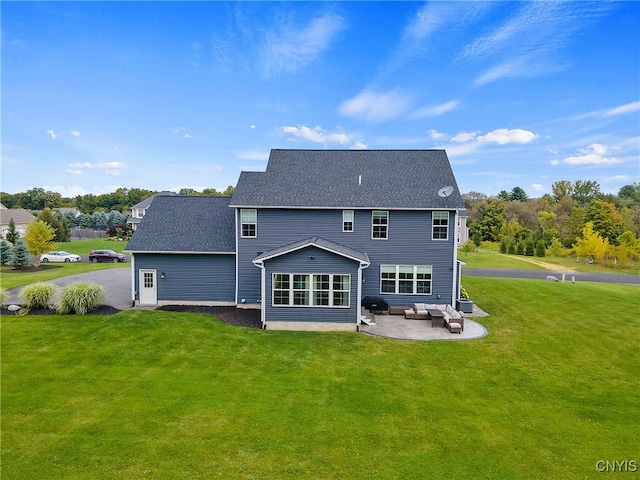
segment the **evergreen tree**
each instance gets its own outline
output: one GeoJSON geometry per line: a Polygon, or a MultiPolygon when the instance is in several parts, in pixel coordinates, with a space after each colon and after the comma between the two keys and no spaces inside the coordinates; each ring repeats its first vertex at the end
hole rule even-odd
{"type": "Polygon", "coordinates": [[[23,244],[22,240],[18,239],[12,250],[11,258],[9,264],[15,269],[21,269],[28,264],[28,254],[26,246],[23,244]]]}
{"type": "Polygon", "coordinates": [[[12,217],[9,222],[7,231],[6,236],[7,241],[11,243],[13,245],[15,245],[17,241],[20,237],[20,233],[17,230],[14,219],[12,217]]]}
{"type": "Polygon", "coordinates": [[[4,239],[0,241],[0,264],[4,266],[8,263],[11,257],[11,247],[9,243],[4,239]]]}
{"type": "Polygon", "coordinates": [[[544,257],[546,254],[546,249],[545,242],[542,240],[538,240],[535,245],[535,256],[540,257],[544,257]]]}

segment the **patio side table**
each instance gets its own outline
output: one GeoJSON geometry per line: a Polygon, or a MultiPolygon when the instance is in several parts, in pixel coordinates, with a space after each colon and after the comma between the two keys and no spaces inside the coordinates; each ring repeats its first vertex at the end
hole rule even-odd
{"type": "Polygon", "coordinates": [[[441,310],[437,309],[427,309],[429,317],[432,323],[432,328],[436,327],[444,327],[444,314],[441,310]]]}

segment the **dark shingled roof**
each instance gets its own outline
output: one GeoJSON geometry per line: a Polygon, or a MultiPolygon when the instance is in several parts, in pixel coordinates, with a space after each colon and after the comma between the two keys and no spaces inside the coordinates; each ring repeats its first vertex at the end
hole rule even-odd
{"type": "Polygon", "coordinates": [[[272,150],[266,172],[242,172],[235,190],[231,205],[239,207],[308,207],[331,208],[386,208],[391,209],[424,208],[465,208],[445,150],[272,150]],[[444,186],[453,186],[453,193],[447,198],[440,197],[437,192],[444,186]]]}
{"type": "Polygon", "coordinates": [[[342,245],[320,237],[315,236],[305,239],[264,252],[252,260],[255,263],[261,263],[265,260],[282,255],[286,253],[310,246],[315,246],[358,261],[363,264],[369,265],[370,263],[368,256],[365,252],[342,245]]]}
{"type": "Polygon", "coordinates": [[[231,197],[195,196],[177,195],[173,196],[157,195],[153,202],[153,208],[149,209],[137,228],[127,246],[126,251],[135,252],[202,252],[235,253],[235,211],[229,207],[231,197]]]}

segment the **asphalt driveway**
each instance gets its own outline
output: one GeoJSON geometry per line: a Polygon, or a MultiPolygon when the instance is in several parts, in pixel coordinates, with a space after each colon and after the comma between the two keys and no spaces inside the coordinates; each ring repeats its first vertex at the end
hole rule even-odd
{"type": "MultiPolygon", "coordinates": [[[[63,277],[48,281],[60,287],[63,287],[76,282],[88,282],[97,284],[103,286],[105,293],[105,298],[103,304],[122,310],[132,307],[131,280],[131,267],[126,268],[115,268],[102,270],[63,277]]],[[[8,290],[9,298],[8,303],[19,303],[19,293],[23,287],[20,287],[8,290]]]]}

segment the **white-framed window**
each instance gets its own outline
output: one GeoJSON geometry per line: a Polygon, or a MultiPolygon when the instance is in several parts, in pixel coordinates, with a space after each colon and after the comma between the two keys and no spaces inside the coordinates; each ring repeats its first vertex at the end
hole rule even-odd
{"type": "Polygon", "coordinates": [[[418,265],[381,265],[380,274],[380,292],[388,294],[431,294],[432,284],[432,266],[418,265]]]}
{"type": "Polygon", "coordinates": [[[350,275],[334,274],[305,274],[273,273],[272,278],[272,306],[294,306],[333,307],[348,308],[350,304],[350,292],[351,280],[350,275]]]}
{"type": "Polygon", "coordinates": [[[435,211],[432,215],[432,240],[447,240],[448,238],[449,216],[449,212],[435,211]]]}
{"type": "Polygon", "coordinates": [[[354,211],[352,210],[343,210],[343,232],[353,232],[354,230],[354,211]]]}
{"type": "Polygon", "coordinates": [[[388,237],[389,211],[372,211],[372,239],[387,239],[388,237]]]}
{"type": "Polygon", "coordinates": [[[241,237],[250,238],[255,238],[257,235],[257,209],[241,209],[241,237]]]}

